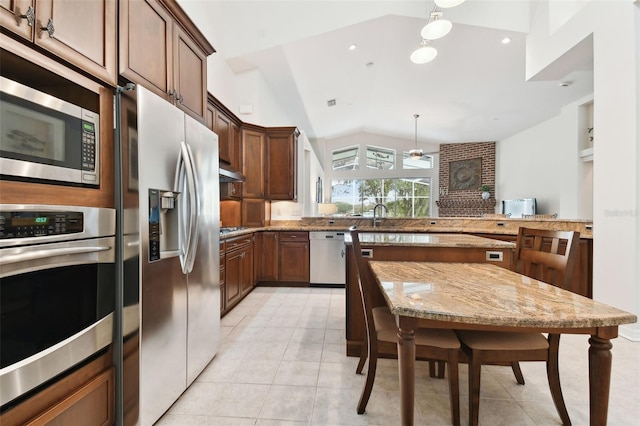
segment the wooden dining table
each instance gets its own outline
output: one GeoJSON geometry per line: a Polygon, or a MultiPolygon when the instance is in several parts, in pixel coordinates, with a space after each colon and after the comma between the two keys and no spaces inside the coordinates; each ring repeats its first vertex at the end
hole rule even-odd
{"type": "Polygon", "coordinates": [[[618,325],[637,322],[635,315],[492,264],[484,263],[461,263],[382,261],[371,260],[369,263],[380,289],[398,324],[398,353],[402,425],[413,425],[415,382],[415,351],[414,330],[419,327],[462,329],[590,334],[588,353],[589,367],[590,425],[606,425],[607,417],[612,358],[610,341],[618,336],[618,325]]]}

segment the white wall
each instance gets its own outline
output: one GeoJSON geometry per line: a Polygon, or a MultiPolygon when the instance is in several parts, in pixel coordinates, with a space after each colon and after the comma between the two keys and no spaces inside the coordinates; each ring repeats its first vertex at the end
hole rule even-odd
{"type": "MultiPolygon", "coordinates": [[[[532,78],[543,71],[554,61],[582,40],[593,33],[594,65],[594,131],[595,135],[593,171],[594,266],[593,277],[594,299],[640,316],[640,207],[639,142],[640,136],[639,119],[640,51],[640,4],[631,0],[590,1],[569,18],[564,15],[565,24],[551,32],[551,10],[547,7],[538,7],[531,26],[532,31],[527,40],[527,76],[532,78]]],[[[640,340],[640,323],[620,327],[620,334],[635,340],[640,340]]]]}
{"type": "Polygon", "coordinates": [[[502,199],[536,198],[538,213],[547,214],[557,213],[560,218],[571,219],[592,219],[592,212],[581,211],[580,206],[584,204],[591,204],[590,182],[585,182],[580,173],[582,167],[586,167],[579,156],[581,137],[587,128],[580,129],[579,110],[587,100],[582,100],[564,107],[559,115],[517,134],[498,142],[496,146],[496,195],[499,211],[502,199]]]}

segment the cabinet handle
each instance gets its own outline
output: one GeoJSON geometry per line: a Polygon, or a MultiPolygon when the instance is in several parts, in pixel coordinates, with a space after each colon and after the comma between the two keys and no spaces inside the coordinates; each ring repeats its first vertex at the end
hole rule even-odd
{"type": "Polygon", "coordinates": [[[16,21],[19,25],[21,19],[26,19],[28,24],[28,26],[33,26],[33,25],[35,21],[35,14],[34,10],[32,6],[29,6],[25,14],[19,14],[18,10],[16,10],[16,21]]]}
{"type": "Polygon", "coordinates": [[[167,95],[171,97],[174,101],[178,99],[178,96],[176,91],[174,90],[167,92],[167,95]]]}
{"type": "Polygon", "coordinates": [[[40,30],[42,31],[46,31],[51,39],[52,38],[54,37],[55,28],[52,19],[48,19],[47,25],[45,27],[41,27],[40,30]]]}
{"type": "Polygon", "coordinates": [[[184,104],[184,100],[182,95],[180,93],[176,99],[180,104],[184,104]]]}
{"type": "Polygon", "coordinates": [[[297,238],[297,236],[295,235],[291,235],[290,238],[297,238]]]}

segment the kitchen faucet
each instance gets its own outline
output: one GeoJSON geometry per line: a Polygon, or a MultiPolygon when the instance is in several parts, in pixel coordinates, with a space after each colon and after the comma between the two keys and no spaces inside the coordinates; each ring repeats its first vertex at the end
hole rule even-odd
{"type": "Polygon", "coordinates": [[[380,219],[376,219],[376,211],[378,207],[381,207],[384,212],[385,218],[388,212],[388,211],[387,207],[383,204],[381,203],[379,203],[375,205],[373,211],[373,227],[376,227],[376,224],[381,222],[381,220],[380,219]]]}

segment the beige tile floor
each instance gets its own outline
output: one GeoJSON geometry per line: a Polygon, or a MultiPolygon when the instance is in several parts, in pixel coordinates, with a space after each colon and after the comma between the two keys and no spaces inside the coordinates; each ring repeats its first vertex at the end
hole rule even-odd
{"type": "MultiPolygon", "coordinates": [[[[380,360],[373,392],[365,415],[357,415],[356,408],[364,377],[355,374],[357,359],[345,356],[345,289],[291,288],[260,288],[256,289],[222,319],[222,344],[219,353],[191,386],[159,421],[157,425],[254,425],[258,426],[337,425],[399,425],[399,387],[396,360],[380,360]]],[[[560,425],[547,385],[544,363],[521,363],[527,385],[518,385],[508,367],[483,367],[480,414],[480,425],[560,425]]],[[[613,363],[609,415],[609,425],[637,425],[640,418],[640,343],[618,338],[613,341],[613,363]]],[[[561,338],[561,378],[566,403],[574,425],[588,425],[588,391],[587,336],[569,336],[561,338]]],[[[429,378],[425,363],[417,364],[415,425],[450,425],[447,381],[429,378]]],[[[462,425],[467,424],[468,413],[467,366],[460,365],[460,376],[462,425]]]]}

